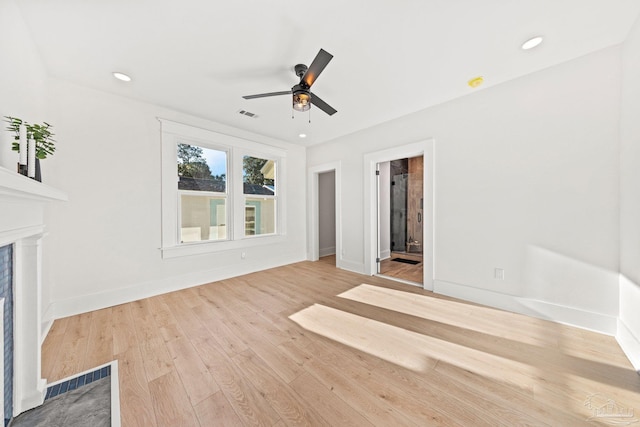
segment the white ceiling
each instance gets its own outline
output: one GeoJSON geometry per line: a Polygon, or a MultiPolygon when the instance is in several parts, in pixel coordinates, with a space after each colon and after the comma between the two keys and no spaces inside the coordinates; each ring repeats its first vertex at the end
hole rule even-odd
{"type": "Polygon", "coordinates": [[[640,12],[640,0],[410,0],[304,1],[262,0],[226,1],[182,0],[19,0],[19,6],[50,76],[155,104],[286,141],[310,145],[339,137],[624,41],[640,12]],[[298,82],[292,67],[299,62],[309,65],[321,47],[335,56],[311,89],[339,112],[330,117],[315,108],[309,113],[296,113],[293,120],[289,96],[244,100],[241,95],[287,90],[298,82]],[[521,51],[520,44],[533,35],[544,35],[544,43],[532,51],[521,51]],[[110,73],[118,70],[132,75],[131,83],[116,81],[110,73]],[[482,87],[471,90],[466,81],[480,75],[486,80],[482,87]],[[242,108],[260,116],[254,120],[237,113],[242,108]],[[305,140],[298,138],[299,132],[309,135],[305,140]]]}

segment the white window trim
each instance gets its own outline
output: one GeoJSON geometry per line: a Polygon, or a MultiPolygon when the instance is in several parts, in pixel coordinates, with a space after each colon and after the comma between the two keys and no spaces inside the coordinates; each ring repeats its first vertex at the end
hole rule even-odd
{"type": "Polygon", "coordinates": [[[240,249],[252,246],[273,244],[285,241],[286,227],[286,190],[286,151],[276,147],[160,118],[161,128],[161,216],[162,230],[161,251],[163,259],[240,249]],[[238,220],[238,212],[242,212],[243,219],[245,198],[242,179],[228,177],[227,186],[228,216],[232,229],[228,228],[229,240],[224,240],[181,243],[179,239],[178,221],[179,217],[179,201],[178,182],[176,170],[177,158],[177,143],[190,141],[200,146],[226,150],[228,154],[228,174],[242,171],[242,160],[245,155],[273,160],[277,161],[276,176],[277,193],[276,210],[276,234],[244,236],[244,221],[238,220]]]}

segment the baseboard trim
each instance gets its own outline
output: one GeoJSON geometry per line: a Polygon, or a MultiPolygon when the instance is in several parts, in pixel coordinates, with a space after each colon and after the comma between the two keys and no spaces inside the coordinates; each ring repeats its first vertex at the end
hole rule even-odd
{"type": "Polygon", "coordinates": [[[640,374],[640,340],[636,337],[622,320],[618,319],[617,327],[617,331],[615,338],[625,354],[632,364],[635,370],[640,374]]]}
{"type": "Polygon", "coordinates": [[[437,280],[434,283],[434,292],[445,295],[513,312],[572,326],[578,327],[612,336],[616,335],[618,320],[616,316],[592,312],[573,307],[556,304],[546,301],[537,300],[513,295],[509,295],[483,289],[437,280]]]}
{"type": "Polygon", "coordinates": [[[41,405],[44,401],[46,393],[46,380],[40,378],[37,388],[29,393],[21,396],[17,396],[14,400],[14,406],[13,415],[14,417],[26,411],[34,408],[41,405]]]}
{"type": "Polygon", "coordinates": [[[338,268],[352,272],[360,274],[365,274],[364,269],[364,265],[361,263],[359,263],[342,259],[337,259],[336,266],[338,268]]]}
{"type": "Polygon", "coordinates": [[[307,260],[302,256],[283,256],[279,261],[260,262],[246,263],[201,271],[183,275],[170,277],[155,281],[149,281],[136,284],[123,288],[51,302],[51,311],[54,320],[61,318],[101,309],[175,291],[235,277],[307,260]]]}
{"type": "Polygon", "coordinates": [[[336,247],[334,246],[332,247],[324,248],[320,248],[319,251],[319,256],[322,257],[336,254],[336,247]]]}

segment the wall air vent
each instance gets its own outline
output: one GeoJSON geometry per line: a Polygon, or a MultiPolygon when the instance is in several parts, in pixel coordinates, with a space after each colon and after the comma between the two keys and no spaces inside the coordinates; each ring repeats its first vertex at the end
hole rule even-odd
{"type": "Polygon", "coordinates": [[[254,113],[244,110],[239,110],[238,113],[245,116],[252,118],[254,118],[254,119],[258,117],[258,115],[254,113]]]}

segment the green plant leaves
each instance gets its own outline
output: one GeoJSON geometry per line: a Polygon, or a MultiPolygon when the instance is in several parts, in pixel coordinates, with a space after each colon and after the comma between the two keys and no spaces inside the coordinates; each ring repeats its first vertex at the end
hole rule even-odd
{"type": "Polygon", "coordinates": [[[55,140],[52,139],[53,134],[50,129],[53,126],[46,122],[42,124],[30,124],[18,118],[8,116],[4,116],[5,120],[8,124],[6,130],[10,132],[14,133],[14,141],[12,144],[12,151],[19,151],[19,138],[19,131],[20,125],[24,124],[26,126],[28,138],[33,138],[36,143],[36,157],[39,159],[45,159],[48,155],[52,155],[55,151],[55,140]]]}

